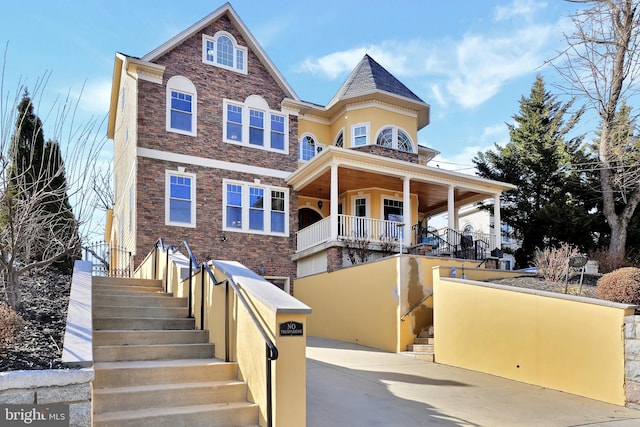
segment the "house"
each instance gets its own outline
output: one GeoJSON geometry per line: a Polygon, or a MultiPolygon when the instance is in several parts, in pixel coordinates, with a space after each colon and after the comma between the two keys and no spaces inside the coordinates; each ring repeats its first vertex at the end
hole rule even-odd
{"type": "MultiPolygon", "coordinates": [[[[458,207],[506,192],[511,185],[434,168],[427,164],[437,151],[417,144],[417,132],[429,124],[430,106],[366,54],[327,106],[301,101],[228,2],[142,58],[116,53],[107,136],[114,141],[114,184],[116,200],[107,232],[111,244],[126,247],[133,255],[133,265],[138,265],[159,237],[175,245],[186,239],[200,259],[235,259],[291,293],[294,278],[349,266],[347,250],[357,241],[375,256],[390,250],[428,254],[484,258],[501,243],[500,230],[469,243],[463,240],[456,220],[458,207]],[[428,217],[445,212],[451,214],[445,238],[429,239],[428,217]]],[[[500,208],[497,204],[493,215],[499,219],[500,208]]]]}

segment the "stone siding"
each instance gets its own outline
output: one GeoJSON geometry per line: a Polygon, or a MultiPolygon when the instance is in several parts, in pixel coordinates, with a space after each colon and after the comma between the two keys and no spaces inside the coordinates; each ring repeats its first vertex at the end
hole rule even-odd
{"type": "Polygon", "coordinates": [[[351,149],[355,150],[360,151],[384,157],[389,158],[395,159],[417,164],[419,158],[418,154],[414,153],[410,153],[391,148],[381,146],[377,145],[366,145],[368,146],[355,147],[351,149]]]}
{"type": "Polygon", "coordinates": [[[87,368],[75,370],[12,371],[0,373],[0,403],[7,404],[41,405],[52,404],[69,404],[70,427],[88,427],[92,425],[91,389],[91,382],[94,377],[94,370],[87,368]]]}
{"type": "Polygon", "coordinates": [[[625,316],[624,336],[625,340],[625,384],[626,406],[636,409],[640,409],[640,316],[625,316]]]}
{"type": "MultiPolygon", "coordinates": [[[[248,74],[243,74],[202,63],[202,34],[213,36],[217,31],[225,31],[232,34],[239,45],[249,47],[248,43],[235,28],[227,16],[223,16],[153,62],[166,66],[162,85],[139,80],[138,93],[138,135],[137,142],[139,147],[290,172],[297,168],[297,143],[298,125],[296,116],[289,115],[288,155],[281,153],[223,142],[223,99],[244,102],[249,95],[258,95],[265,99],[271,109],[279,111],[286,93],[250,48],[247,56],[248,74]],[[185,76],[195,85],[197,92],[197,137],[166,132],[166,82],[175,75],[185,76]]],[[[210,259],[236,260],[256,272],[259,266],[264,266],[266,276],[290,277],[292,283],[296,273],[295,263],[291,259],[291,254],[295,253],[295,234],[298,222],[297,193],[289,190],[289,237],[284,237],[238,232],[223,232],[223,178],[253,183],[257,179],[263,184],[289,188],[284,180],[266,176],[138,157],[136,180],[136,249],[134,263],[136,267],[151,250],[154,242],[161,236],[167,244],[177,245],[187,239],[199,262],[210,259]],[[183,166],[186,172],[196,174],[196,228],[165,225],[165,170],[174,170],[183,166]]]]}

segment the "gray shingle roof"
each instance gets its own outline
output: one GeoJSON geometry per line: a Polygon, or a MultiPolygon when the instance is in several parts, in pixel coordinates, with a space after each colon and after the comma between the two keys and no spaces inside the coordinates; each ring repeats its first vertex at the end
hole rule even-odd
{"type": "Polygon", "coordinates": [[[341,99],[350,98],[376,91],[383,91],[408,98],[418,102],[424,103],[424,101],[415,94],[396,78],[367,54],[363,58],[346,80],[333,99],[331,103],[335,102],[341,99]]]}

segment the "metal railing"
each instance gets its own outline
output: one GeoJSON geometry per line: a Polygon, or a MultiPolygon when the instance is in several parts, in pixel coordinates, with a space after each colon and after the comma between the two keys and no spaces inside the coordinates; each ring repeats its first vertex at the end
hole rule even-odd
{"type": "Polygon", "coordinates": [[[132,253],[127,248],[123,247],[114,246],[107,242],[102,241],[86,244],[82,246],[83,260],[92,262],[92,275],[98,276],[117,277],[131,277],[133,265],[132,258],[132,253]]]}
{"type": "MultiPolygon", "coordinates": [[[[165,289],[168,293],[169,252],[177,252],[182,246],[187,250],[189,261],[189,289],[188,293],[189,317],[193,317],[192,305],[193,297],[193,276],[194,268],[199,270],[201,276],[200,319],[200,330],[204,328],[204,315],[205,275],[205,270],[214,286],[225,285],[225,361],[230,362],[229,345],[229,310],[228,306],[229,286],[233,291],[246,310],[265,342],[266,375],[267,427],[272,427],[273,411],[272,380],[272,369],[271,362],[277,359],[279,355],[277,347],[268,336],[264,328],[243,294],[240,290],[240,287],[229,274],[225,280],[217,281],[207,261],[198,264],[188,242],[184,241],[176,247],[169,245],[165,245],[163,239],[159,238],[154,245],[154,277],[158,279],[158,249],[162,248],[166,253],[164,271],[165,289]]],[[[216,261],[210,261],[215,265],[216,261]]]]}
{"type": "Polygon", "coordinates": [[[403,321],[414,311],[418,308],[426,301],[430,298],[433,297],[433,293],[430,293],[422,298],[419,302],[414,305],[406,312],[401,316],[400,320],[403,321]]]}

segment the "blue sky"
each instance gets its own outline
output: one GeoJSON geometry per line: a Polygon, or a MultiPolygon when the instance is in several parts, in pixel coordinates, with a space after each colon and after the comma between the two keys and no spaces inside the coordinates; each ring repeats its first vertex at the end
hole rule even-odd
{"type": "MultiPolygon", "coordinates": [[[[444,167],[470,173],[471,160],[477,152],[508,141],[507,123],[517,111],[521,95],[528,95],[537,73],[543,74],[550,91],[559,78],[552,68],[544,65],[564,44],[563,32],[570,29],[568,17],[577,6],[561,0],[425,0],[365,1],[345,0],[285,2],[275,1],[236,0],[230,3],[302,100],[326,104],[366,52],[391,72],[431,106],[431,124],[419,133],[419,143],[440,151],[439,163],[444,167]]],[[[77,113],[83,118],[103,118],[107,113],[115,52],[142,56],[221,6],[223,1],[166,1],[32,0],[3,4],[0,13],[0,50],[8,43],[3,91],[15,90],[20,78],[31,89],[46,71],[51,73],[44,90],[39,111],[46,111],[57,97],[76,96],[85,85],[77,113]]],[[[583,123],[580,132],[590,132],[598,123],[583,123]]],[[[45,120],[45,137],[54,124],[52,120],[45,120]]]]}

